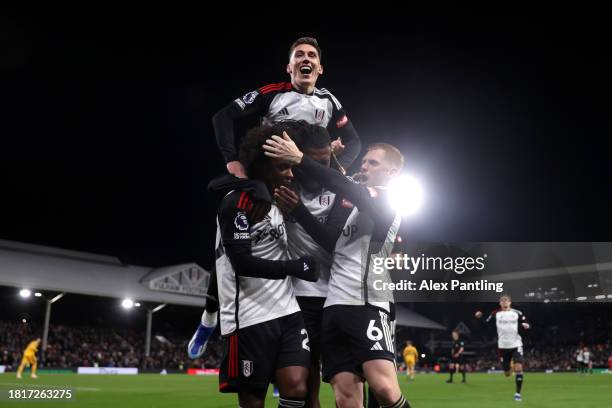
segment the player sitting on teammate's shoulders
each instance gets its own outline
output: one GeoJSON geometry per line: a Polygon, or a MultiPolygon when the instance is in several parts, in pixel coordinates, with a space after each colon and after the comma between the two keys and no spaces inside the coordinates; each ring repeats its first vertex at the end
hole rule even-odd
{"type": "Polygon", "coordinates": [[[317,40],[311,37],[302,37],[295,41],[289,49],[289,62],[285,68],[290,77],[290,82],[284,82],[267,85],[252,91],[237,99],[214,115],[213,122],[217,144],[227,164],[227,168],[230,173],[242,178],[246,177],[245,169],[238,159],[234,131],[234,122],[242,118],[257,116],[263,118],[263,124],[277,123],[289,120],[300,120],[326,128],[335,139],[332,148],[342,166],[347,169],[359,154],[361,147],[359,137],[341,103],[326,88],[315,88],[317,80],[324,73],[321,61],[322,52],[317,40]]]}

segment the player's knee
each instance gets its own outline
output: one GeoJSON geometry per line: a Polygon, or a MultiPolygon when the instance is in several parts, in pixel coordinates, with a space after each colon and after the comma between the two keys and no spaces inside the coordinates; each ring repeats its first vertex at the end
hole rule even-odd
{"type": "Polygon", "coordinates": [[[518,363],[514,365],[514,372],[517,373],[522,373],[523,369],[522,366],[523,365],[522,364],[518,364],[518,363]]]}
{"type": "Polygon", "coordinates": [[[281,392],[281,394],[287,397],[294,397],[301,398],[306,397],[308,389],[306,379],[298,375],[294,375],[290,377],[283,379],[282,386],[279,383],[279,388],[282,387],[281,392]]]}
{"type": "Polygon", "coordinates": [[[239,393],[239,403],[240,407],[245,408],[264,408],[265,404],[265,395],[263,398],[259,396],[252,394],[243,393],[239,393]]]}
{"type": "Polygon", "coordinates": [[[336,404],[338,408],[349,408],[358,406],[355,396],[351,393],[341,390],[343,391],[335,391],[335,398],[336,404]]]}
{"type": "Polygon", "coordinates": [[[349,407],[358,406],[358,396],[361,391],[362,384],[349,383],[335,378],[332,382],[332,388],[334,393],[336,404],[338,408],[344,408],[349,407]]]}
{"type": "Polygon", "coordinates": [[[390,383],[384,382],[385,383],[377,384],[375,388],[372,385],[372,389],[376,396],[378,401],[382,405],[389,405],[394,403],[400,398],[400,393],[398,389],[390,383]]]}

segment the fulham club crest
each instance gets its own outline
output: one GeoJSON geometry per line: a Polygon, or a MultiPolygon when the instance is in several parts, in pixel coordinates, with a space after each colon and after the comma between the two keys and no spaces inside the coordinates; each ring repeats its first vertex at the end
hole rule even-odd
{"type": "Polygon", "coordinates": [[[320,205],[322,207],[326,207],[330,205],[331,199],[329,195],[323,195],[319,197],[320,205]]]}
{"type": "Polygon", "coordinates": [[[243,374],[245,377],[249,377],[252,375],[253,371],[253,361],[247,360],[242,360],[242,370],[243,374]]]}

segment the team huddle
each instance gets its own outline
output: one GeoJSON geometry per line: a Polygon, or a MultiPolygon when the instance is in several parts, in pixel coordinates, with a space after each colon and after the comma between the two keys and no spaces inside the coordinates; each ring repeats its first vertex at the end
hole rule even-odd
{"type": "Polygon", "coordinates": [[[327,90],[315,88],[316,79],[324,71],[320,62],[321,51],[315,38],[301,38],[292,45],[287,70],[292,82],[268,85],[237,99],[214,116],[213,122],[218,143],[231,174],[211,181],[208,189],[222,197],[217,216],[216,261],[216,282],[212,282],[202,321],[189,346],[189,356],[196,357],[204,352],[207,337],[219,320],[224,346],[219,388],[221,392],[237,392],[240,407],[263,407],[268,386],[272,382],[278,387],[280,407],[317,407],[320,378],[332,385],[338,407],[363,407],[363,380],[367,380],[372,394],[382,407],[409,407],[397,382],[393,336],[393,304],[369,295],[362,285],[368,268],[362,261],[364,248],[369,255],[387,256],[391,252],[401,219],[388,203],[385,187],[403,168],[403,156],[396,147],[381,143],[370,146],[361,164],[358,183],[343,174],[360,152],[359,138],[340,102],[327,90]],[[262,125],[248,131],[236,150],[234,139],[234,120],[252,114],[263,116],[262,125]]]}
{"type": "MultiPolygon", "coordinates": [[[[287,70],[292,82],[271,84],[248,93],[215,114],[213,123],[218,144],[230,174],[210,181],[209,191],[221,198],[217,214],[216,261],[201,322],[188,347],[189,357],[196,358],[203,354],[212,331],[219,323],[224,350],[219,379],[219,391],[238,393],[239,407],[263,407],[268,386],[272,383],[279,389],[279,407],[319,407],[320,379],[331,384],[337,407],[364,407],[364,382],[368,383],[368,405],[397,408],[410,406],[401,392],[396,373],[394,337],[394,301],[369,289],[373,257],[388,257],[392,252],[402,218],[390,205],[386,186],[403,169],[404,157],[397,147],[384,143],[376,143],[367,148],[358,173],[351,178],[344,173],[360,152],[360,140],[342,105],[328,90],[314,87],[319,75],[323,73],[320,48],[315,38],[304,37],[297,40],[290,48],[287,70]],[[248,131],[237,148],[234,134],[235,120],[250,115],[262,116],[262,124],[248,131]]],[[[500,335],[500,349],[509,349],[503,360],[515,359],[515,372],[520,364],[521,344],[502,344],[500,335]]],[[[509,319],[514,312],[505,310],[496,314],[499,328],[501,317],[509,319]]],[[[417,357],[415,349],[410,360],[411,377],[417,357]]],[[[460,350],[454,362],[463,369],[460,350]]]]}

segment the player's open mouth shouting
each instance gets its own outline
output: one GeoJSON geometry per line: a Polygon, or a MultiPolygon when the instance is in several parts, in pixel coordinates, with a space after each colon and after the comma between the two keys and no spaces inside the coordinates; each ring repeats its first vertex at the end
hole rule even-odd
{"type": "Polygon", "coordinates": [[[299,70],[302,76],[309,78],[312,73],[313,69],[311,65],[305,64],[301,66],[299,70]]]}

